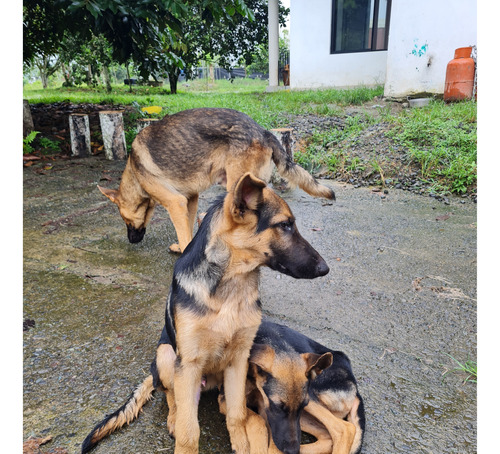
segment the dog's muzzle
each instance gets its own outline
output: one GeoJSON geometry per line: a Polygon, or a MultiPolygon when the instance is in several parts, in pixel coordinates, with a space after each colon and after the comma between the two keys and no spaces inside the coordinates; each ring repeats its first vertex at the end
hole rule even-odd
{"type": "Polygon", "coordinates": [[[133,227],[129,225],[127,225],[127,231],[128,239],[130,243],[137,243],[141,242],[145,234],[146,230],[146,228],[144,227],[140,229],[136,229],[133,227]]]}

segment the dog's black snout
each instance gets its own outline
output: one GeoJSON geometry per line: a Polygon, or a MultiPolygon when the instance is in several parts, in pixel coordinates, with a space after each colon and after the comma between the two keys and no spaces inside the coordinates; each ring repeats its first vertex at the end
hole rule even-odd
{"type": "Polygon", "coordinates": [[[325,261],[322,258],[321,260],[316,267],[316,269],[318,276],[323,276],[329,273],[329,268],[325,261]]]}
{"type": "Polygon", "coordinates": [[[297,443],[290,441],[288,444],[283,447],[283,454],[300,454],[300,445],[297,443]]]}
{"type": "Polygon", "coordinates": [[[128,239],[130,243],[137,243],[141,242],[145,234],[146,230],[146,228],[144,227],[140,229],[136,229],[133,227],[129,225],[127,225],[127,231],[128,239]]]}

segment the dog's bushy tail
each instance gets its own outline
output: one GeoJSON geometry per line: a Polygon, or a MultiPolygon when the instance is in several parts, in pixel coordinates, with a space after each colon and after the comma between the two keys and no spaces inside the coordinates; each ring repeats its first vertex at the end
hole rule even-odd
{"type": "Polygon", "coordinates": [[[335,194],[332,189],[318,183],[312,175],[299,165],[294,162],[292,157],[288,155],[279,141],[273,134],[269,132],[269,143],[273,151],[272,157],[273,161],[277,168],[279,174],[289,182],[292,187],[298,186],[307,193],[315,197],[320,197],[335,200],[335,194]]]}
{"type": "Polygon", "coordinates": [[[149,375],[144,381],[131,395],[125,404],[112,414],[106,416],[104,420],[97,424],[84,441],[82,445],[82,454],[88,453],[91,450],[98,444],[98,442],[111,433],[136,419],[141,408],[151,399],[154,389],[152,375],[149,375]]]}
{"type": "Polygon", "coordinates": [[[358,405],[353,406],[347,418],[349,422],[350,422],[354,425],[356,430],[355,435],[351,449],[350,454],[359,454],[361,451],[365,428],[365,416],[364,405],[363,401],[359,393],[357,395],[358,405]]]}

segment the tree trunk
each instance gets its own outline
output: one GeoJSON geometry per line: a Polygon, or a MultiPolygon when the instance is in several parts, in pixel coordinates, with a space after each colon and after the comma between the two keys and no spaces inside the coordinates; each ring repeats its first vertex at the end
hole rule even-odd
{"type": "Polygon", "coordinates": [[[41,69],[40,70],[40,78],[41,76],[42,85],[43,89],[47,89],[48,87],[48,77],[46,73],[46,72],[41,69]]]}
{"type": "Polygon", "coordinates": [[[91,66],[89,63],[87,66],[87,85],[90,86],[92,85],[92,73],[91,66]]]}
{"type": "Polygon", "coordinates": [[[70,77],[69,72],[68,72],[64,63],[61,63],[61,68],[64,80],[65,80],[65,86],[69,87],[70,86],[72,85],[70,79],[70,77]]]}
{"type": "Polygon", "coordinates": [[[103,73],[105,84],[106,92],[109,93],[112,91],[111,83],[110,78],[109,68],[105,65],[103,67],[103,73]]]}
{"type": "Polygon", "coordinates": [[[171,95],[172,94],[176,94],[177,92],[178,72],[179,71],[175,70],[173,71],[168,73],[170,88],[171,95]]]}
{"type": "Polygon", "coordinates": [[[214,67],[212,63],[210,63],[209,66],[209,79],[211,83],[213,83],[215,82],[214,67]]]}
{"type": "Polygon", "coordinates": [[[43,57],[41,61],[37,63],[38,68],[40,72],[40,75],[43,89],[47,89],[48,87],[48,79],[47,64],[48,66],[47,58],[43,57]]]}
{"type": "Polygon", "coordinates": [[[127,76],[129,83],[129,91],[131,94],[132,90],[132,85],[130,75],[128,63],[126,64],[127,76]]]}

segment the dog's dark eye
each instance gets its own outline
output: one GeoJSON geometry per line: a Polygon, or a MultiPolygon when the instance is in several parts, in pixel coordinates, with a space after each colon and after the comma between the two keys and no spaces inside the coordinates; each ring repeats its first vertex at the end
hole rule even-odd
{"type": "Polygon", "coordinates": [[[285,221],[278,224],[278,225],[282,230],[287,231],[292,231],[293,229],[293,221],[285,221]]]}

